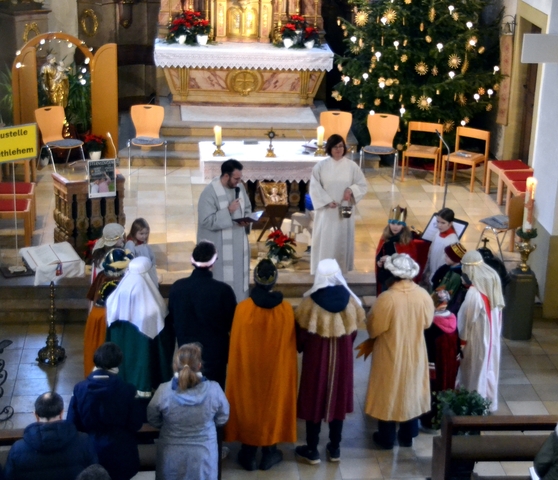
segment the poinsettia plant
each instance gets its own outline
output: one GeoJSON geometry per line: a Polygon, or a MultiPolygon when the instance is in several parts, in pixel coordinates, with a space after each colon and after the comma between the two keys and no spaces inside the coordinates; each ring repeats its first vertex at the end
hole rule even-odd
{"type": "Polygon", "coordinates": [[[304,42],[307,42],[313,40],[316,42],[319,40],[319,33],[318,31],[315,27],[309,26],[304,29],[304,42]]]}
{"type": "Polygon", "coordinates": [[[273,261],[282,261],[296,258],[295,248],[296,244],[295,240],[286,235],[279,229],[271,231],[267,238],[266,245],[268,248],[268,257],[273,261]]]}
{"type": "Polygon", "coordinates": [[[175,43],[179,42],[179,37],[186,36],[185,44],[186,43],[196,44],[196,35],[205,35],[209,34],[211,27],[208,20],[204,19],[200,11],[184,10],[176,15],[170,23],[168,28],[167,41],[169,43],[175,43]]]}
{"type": "Polygon", "coordinates": [[[281,35],[282,39],[293,39],[293,40],[297,37],[296,26],[294,23],[286,23],[281,29],[281,35]]]}
{"type": "Polygon", "coordinates": [[[211,28],[211,24],[210,26],[209,20],[205,19],[195,20],[193,27],[193,32],[197,35],[209,35],[211,28]]]}
{"type": "MultiPolygon", "coordinates": [[[[290,39],[295,43],[291,47],[298,48],[304,48],[305,43],[313,40],[317,43],[319,43],[319,31],[313,26],[309,24],[304,16],[300,15],[291,15],[285,25],[281,27],[280,32],[279,31],[281,40],[290,39]]],[[[279,43],[277,43],[278,47],[279,43]]]]}
{"type": "Polygon", "coordinates": [[[84,149],[88,152],[103,151],[106,144],[106,140],[101,136],[96,135],[92,134],[86,134],[84,138],[84,149]]]}

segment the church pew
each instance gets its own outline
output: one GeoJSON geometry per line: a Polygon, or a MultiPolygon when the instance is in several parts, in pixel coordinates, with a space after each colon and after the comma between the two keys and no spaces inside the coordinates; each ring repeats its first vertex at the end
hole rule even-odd
{"type": "MultiPolygon", "coordinates": [[[[549,415],[499,416],[453,416],[445,415],[442,424],[441,435],[433,438],[432,473],[432,480],[445,480],[451,478],[452,467],[459,461],[488,462],[513,461],[532,461],[558,422],[558,416],[549,415]],[[485,436],[482,432],[527,432],[525,431],[549,432],[544,434],[514,435],[492,433],[485,436]],[[459,431],[469,431],[480,432],[481,435],[455,435],[459,431]]],[[[527,470],[524,478],[529,477],[527,470]]]]}

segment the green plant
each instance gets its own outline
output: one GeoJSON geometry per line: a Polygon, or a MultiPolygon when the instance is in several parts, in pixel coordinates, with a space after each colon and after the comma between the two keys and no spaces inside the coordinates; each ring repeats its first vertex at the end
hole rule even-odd
{"type": "Polygon", "coordinates": [[[9,125],[13,125],[13,104],[12,81],[11,69],[6,64],[0,74],[0,124],[9,125]]]}
{"type": "Polygon", "coordinates": [[[91,126],[91,99],[90,78],[89,69],[84,67],[78,67],[73,63],[69,72],[68,71],[69,86],[68,103],[65,109],[66,117],[67,121],[76,127],[78,133],[84,133],[90,130],[91,126]]]}
{"type": "Polygon", "coordinates": [[[524,231],[521,227],[516,230],[516,235],[523,240],[530,240],[535,238],[539,235],[536,228],[530,229],[532,230],[524,231]]]}
{"type": "Polygon", "coordinates": [[[443,416],[445,414],[461,416],[482,416],[490,414],[490,409],[491,401],[483,397],[476,391],[471,392],[462,387],[456,390],[447,390],[435,393],[437,406],[437,415],[433,423],[434,428],[440,428],[443,416]]]}

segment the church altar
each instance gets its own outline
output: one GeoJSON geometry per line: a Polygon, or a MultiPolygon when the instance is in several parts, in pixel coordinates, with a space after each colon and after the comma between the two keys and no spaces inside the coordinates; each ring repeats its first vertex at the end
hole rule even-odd
{"type": "Polygon", "coordinates": [[[226,160],[233,158],[241,162],[243,166],[243,181],[273,180],[277,181],[306,182],[310,180],[314,164],[327,157],[316,157],[313,152],[304,154],[303,141],[283,141],[273,143],[274,153],[278,156],[270,158],[266,156],[268,145],[268,141],[262,141],[257,144],[245,144],[241,141],[225,142],[221,148],[225,152],[225,156],[219,157],[214,157],[215,146],[213,142],[206,141],[199,142],[200,166],[204,176],[204,180],[208,182],[221,174],[220,166],[226,160]]]}
{"type": "Polygon", "coordinates": [[[230,42],[206,46],[188,46],[176,44],[169,44],[157,39],[154,50],[155,66],[163,68],[174,102],[216,104],[228,104],[311,105],[325,73],[333,68],[333,54],[327,44],[311,49],[292,49],[280,48],[264,43],[236,43],[230,42]]]}

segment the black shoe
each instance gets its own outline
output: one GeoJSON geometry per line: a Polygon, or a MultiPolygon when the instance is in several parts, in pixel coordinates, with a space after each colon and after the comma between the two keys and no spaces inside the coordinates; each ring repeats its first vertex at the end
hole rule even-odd
{"type": "Polygon", "coordinates": [[[283,454],[281,450],[278,450],[276,446],[271,447],[262,447],[262,458],[259,467],[260,470],[268,470],[283,460],[283,454]]]}
{"type": "Polygon", "coordinates": [[[412,439],[410,441],[406,441],[402,440],[398,435],[398,443],[400,447],[412,447],[413,444],[412,439]]]}
{"type": "Polygon", "coordinates": [[[393,444],[390,444],[385,441],[381,436],[379,432],[378,431],[373,433],[373,439],[374,443],[375,443],[383,449],[388,450],[392,450],[393,448],[393,444]]]}
{"type": "Polygon", "coordinates": [[[338,447],[335,449],[331,448],[331,443],[326,444],[326,454],[328,461],[333,462],[339,462],[340,460],[340,448],[338,447]]]}
{"type": "Polygon", "coordinates": [[[319,452],[316,450],[318,449],[312,450],[306,445],[302,445],[304,446],[299,446],[295,448],[295,453],[296,457],[306,463],[313,465],[319,464],[321,460],[320,459],[319,452]]]}
{"type": "Polygon", "coordinates": [[[238,463],[247,471],[254,471],[258,469],[256,459],[256,450],[253,451],[242,448],[241,449],[238,454],[237,459],[238,463]]]}

